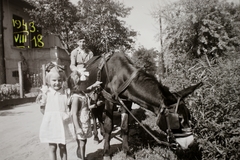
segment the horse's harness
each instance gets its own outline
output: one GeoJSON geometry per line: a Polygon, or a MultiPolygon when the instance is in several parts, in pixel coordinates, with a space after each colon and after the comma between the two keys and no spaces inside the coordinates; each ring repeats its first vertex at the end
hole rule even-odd
{"type": "MultiPolygon", "coordinates": [[[[128,79],[115,91],[112,89],[114,93],[112,94],[108,93],[107,91],[102,88],[101,91],[102,94],[105,99],[113,103],[122,105],[126,111],[128,111],[131,116],[137,121],[139,125],[144,128],[146,132],[150,134],[159,144],[162,144],[172,148],[173,149],[180,149],[180,145],[174,140],[178,137],[188,137],[186,136],[192,135],[191,129],[188,129],[182,133],[177,134],[173,134],[172,130],[175,129],[179,129],[181,128],[179,114],[177,113],[178,109],[180,103],[182,103],[180,97],[176,97],[177,99],[177,103],[165,107],[161,107],[157,116],[157,120],[158,118],[159,120],[160,116],[165,116],[167,125],[167,133],[164,132],[167,137],[168,142],[162,141],[160,140],[149,131],[148,130],[132,113],[125,105],[123,101],[119,96],[122,92],[124,92],[131,83],[133,80],[137,75],[140,70],[141,69],[136,69],[131,75],[129,79],[128,79]]],[[[99,68],[98,66],[99,70],[98,78],[100,79],[99,75],[102,68],[105,66],[106,74],[109,79],[108,71],[107,60],[109,60],[111,56],[111,54],[107,54],[107,56],[102,54],[103,58],[103,63],[100,63],[99,68]]]]}

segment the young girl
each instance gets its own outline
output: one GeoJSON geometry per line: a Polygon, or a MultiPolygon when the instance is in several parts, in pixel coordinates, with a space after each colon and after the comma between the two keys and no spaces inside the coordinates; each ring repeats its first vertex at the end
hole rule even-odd
{"type": "MultiPolygon", "coordinates": [[[[85,93],[81,90],[80,84],[80,80],[81,74],[77,72],[72,72],[72,73],[68,80],[68,85],[71,90],[72,95],[70,104],[71,106],[71,111],[73,119],[73,122],[75,130],[78,145],[77,152],[77,156],[83,160],[85,160],[85,152],[86,148],[87,138],[90,138],[92,135],[92,131],[90,118],[89,99],[85,93]]],[[[101,83],[97,81],[96,83],[89,87],[88,86],[89,91],[99,86],[101,83]]]]}
{"type": "Polygon", "coordinates": [[[62,68],[56,65],[51,64],[51,65],[47,67],[48,71],[46,75],[46,80],[48,87],[42,88],[42,98],[40,102],[41,107],[41,111],[44,115],[40,129],[40,142],[49,144],[49,154],[51,160],[56,160],[57,158],[56,152],[58,147],[60,152],[60,156],[62,160],[67,160],[67,154],[66,143],[69,141],[74,139],[74,135],[72,131],[73,127],[67,104],[67,96],[63,88],[63,83],[65,80],[65,74],[62,68]],[[72,129],[71,127],[72,124],[72,129]]]}

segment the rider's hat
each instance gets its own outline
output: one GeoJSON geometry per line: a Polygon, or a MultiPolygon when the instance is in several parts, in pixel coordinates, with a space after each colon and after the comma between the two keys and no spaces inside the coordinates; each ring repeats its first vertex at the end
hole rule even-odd
{"type": "Polygon", "coordinates": [[[78,43],[82,41],[85,41],[85,37],[82,35],[81,34],[78,38],[77,44],[78,43]]]}

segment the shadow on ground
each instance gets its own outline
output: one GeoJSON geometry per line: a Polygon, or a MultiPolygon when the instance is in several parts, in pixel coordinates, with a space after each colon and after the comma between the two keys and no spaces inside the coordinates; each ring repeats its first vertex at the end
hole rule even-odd
{"type": "MultiPolygon", "coordinates": [[[[96,152],[90,153],[87,155],[87,159],[90,160],[103,160],[103,149],[98,149],[96,152]]],[[[121,149],[121,144],[113,144],[115,145],[111,145],[110,152],[111,156],[116,153],[120,151],[121,149]]]]}
{"type": "MultiPolygon", "coordinates": [[[[165,145],[160,144],[144,129],[130,116],[129,121],[129,142],[130,150],[133,155],[135,155],[139,153],[143,153],[147,155],[151,154],[156,156],[155,152],[160,153],[161,155],[167,151],[170,156],[165,158],[171,158],[175,157],[179,160],[200,160],[202,159],[202,155],[200,150],[197,144],[192,147],[191,149],[185,150],[175,150],[171,149],[165,145]]],[[[147,130],[161,141],[167,142],[167,138],[165,134],[155,125],[157,117],[150,113],[140,108],[141,109],[136,109],[131,111],[137,119],[142,123],[147,130]]],[[[122,160],[123,155],[121,145],[118,145],[118,148],[115,148],[112,153],[113,153],[115,158],[120,156],[122,160]]],[[[120,135],[121,132],[116,133],[120,135]]],[[[125,159],[123,160],[128,160],[129,158],[125,159]]],[[[155,160],[156,157],[154,157],[154,160],[155,160]]],[[[159,159],[161,159],[160,156],[159,159]]],[[[112,145],[111,148],[112,150],[112,145]]]]}

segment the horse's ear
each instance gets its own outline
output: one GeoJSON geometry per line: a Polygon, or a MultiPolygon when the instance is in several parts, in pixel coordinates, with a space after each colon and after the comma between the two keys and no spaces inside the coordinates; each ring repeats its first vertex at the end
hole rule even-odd
{"type": "Polygon", "coordinates": [[[195,91],[193,90],[195,90],[203,85],[202,81],[201,83],[200,81],[198,84],[191,86],[180,91],[176,92],[177,95],[182,98],[182,99],[186,97],[193,92],[195,91]]]}

